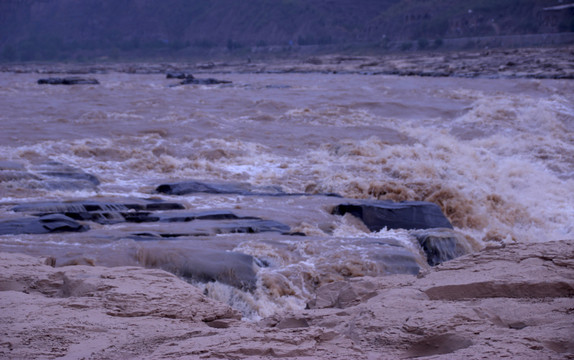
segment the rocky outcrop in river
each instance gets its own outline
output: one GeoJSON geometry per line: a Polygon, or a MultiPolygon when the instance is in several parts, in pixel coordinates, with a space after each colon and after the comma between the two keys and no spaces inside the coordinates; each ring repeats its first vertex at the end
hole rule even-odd
{"type": "MultiPolygon", "coordinates": [[[[189,210],[187,205],[176,200],[189,195],[218,197],[237,196],[254,199],[255,203],[265,204],[266,198],[277,199],[279,206],[289,208],[281,199],[295,199],[312,212],[321,214],[332,221],[341,221],[340,217],[351,216],[364,223],[367,232],[377,232],[384,228],[397,229],[419,229],[419,233],[413,235],[413,245],[420,243],[420,248],[410,248],[399,242],[375,237],[365,241],[372,243],[368,261],[359,254],[353,254],[366,263],[353,271],[348,264],[332,269],[344,278],[367,274],[417,274],[423,265],[419,258],[426,255],[428,264],[432,266],[462,255],[472,250],[452,229],[451,225],[436,204],[425,202],[359,201],[342,198],[336,194],[323,194],[289,193],[276,186],[260,187],[247,183],[217,182],[189,180],[182,182],[159,184],[155,192],[174,196],[170,201],[160,199],[116,198],[72,199],[64,201],[24,202],[16,204],[7,209],[12,212],[11,218],[0,221],[0,235],[38,234],[90,231],[89,238],[114,242],[124,239],[136,240],[137,254],[128,255],[143,266],[163,269],[192,281],[203,282],[220,282],[247,291],[253,291],[257,286],[256,272],[270,266],[277,270],[275,255],[254,256],[248,253],[215,248],[205,249],[189,245],[178,250],[164,242],[177,240],[192,243],[197,240],[213,242],[216,235],[241,234],[241,242],[256,234],[276,234],[278,241],[294,242],[284,237],[305,237],[311,235],[309,243],[329,241],[326,237],[305,229],[295,228],[270,216],[252,216],[253,211],[273,213],[274,209],[260,209],[261,205],[252,210],[239,205],[236,210],[219,209],[189,210]]],[[[99,182],[95,176],[59,163],[49,163],[40,166],[34,173],[26,172],[24,168],[18,168],[20,173],[34,177],[34,185],[58,189],[80,184],[97,188],[99,182]],[[53,179],[63,179],[55,183],[53,179]]],[[[60,266],[72,263],[108,263],[100,257],[89,260],[83,257],[71,259],[58,250],[54,258],[54,264],[60,266]]],[[[313,288],[330,279],[332,275],[325,275],[324,280],[310,278],[308,286],[313,288]]],[[[288,215],[301,211],[301,204],[287,211],[288,215]]],[[[21,177],[20,185],[27,184],[28,180],[21,177]]],[[[284,246],[277,243],[274,253],[284,246]]]]}
{"type": "Polygon", "coordinates": [[[46,84],[51,85],[95,85],[100,84],[98,80],[92,78],[70,77],[66,77],[62,78],[46,78],[38,80],[38,84],[42,85],[46,84]]]}

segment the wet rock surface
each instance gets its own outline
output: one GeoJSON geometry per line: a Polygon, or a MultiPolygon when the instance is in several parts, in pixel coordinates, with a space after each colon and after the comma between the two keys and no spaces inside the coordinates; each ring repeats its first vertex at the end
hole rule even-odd
{"type": "Polygon", "coordinates": [[[239,321],[239,314],[228,306],[208,298],[198,289],[161,270],[132,267],[111,268],[84,266],[50,267],[44,259],[16,254],[0,254],[0,322],[6,325],[0,350],[1,357],[10,358],[56,358],[65,356],[114,359],[129,358],[153,359],[162,358],[289,358],[374,359],[384,354],[390,358],[431,357],[435,359],[469,358],[474,359],[505,357],[527,359],[562,359],[574,356],[574,343],[571,336],[574,330],[574,262],[574,240],[532,244],[512,244],[499,248],[491,248],[444,263],[418,277],[399,275],[377,278],[363,277],[324,286],[317,293],[315,305],[298,312],[281,313],[253,322],[239,321]]]}
{"type": "Polygon", "coordinates": [[[290,230],[289,226],[278,221],[268,220],[250,216],[239,216],[230,211],[183,212],[178,210],[185,209],[184,205],[176,202],[165,202],[158,200],[153,201],[141,199],[116,199],[108,201],[96,201],[90,200],[82,201],[25,203],[14,206],[11,210],[17,213],[26,213],[43,217],[57,216],[83,221],[93,222],[104,225],[111,225],[127,222],[132,223],[173,223],[166,233],[166,226],[160,225],[156,230],[152,224],[146,227],[144,232],[132,232],[132,238],[139,240],[150,240],[160,238],[170,238],[192,236],[204,236],[220,234],[274,232],[289,234],[290,230]]]}
{"type": "Polygon", "coordinates": [[[417,229],[440,228],[452,228],[451,224],[441,211],[438,205],[429,202],[415,201],[396,202],[388,201],[363,201],[339,205],[334,208],[332,213],[336,215],[345,215],[347,212],[362,220],[371,231],[379,231],[384,228],[393,229],[417,229]]]}

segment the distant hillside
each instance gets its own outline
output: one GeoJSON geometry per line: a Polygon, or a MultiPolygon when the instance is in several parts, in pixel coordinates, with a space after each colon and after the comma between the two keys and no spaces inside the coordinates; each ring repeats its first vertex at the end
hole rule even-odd
{"type": "Polygon", "coordinates": [[[53,60],[79,59],[96,56],[116,57],[130,55],[141,57],[156,54],[201,54],[218,48],[230,52],[242,49],[314,45],[369,44],[383,48],[390,42],[417,40],[422,49],[428,44],[440,46],[442,39],[461,37],[566,32],[574,31],[574,7],[551,9],[546,8],[564,4],[557,0],[276,0],[14,0],[0,0],[0,60],[9,61],[53,60]]]}

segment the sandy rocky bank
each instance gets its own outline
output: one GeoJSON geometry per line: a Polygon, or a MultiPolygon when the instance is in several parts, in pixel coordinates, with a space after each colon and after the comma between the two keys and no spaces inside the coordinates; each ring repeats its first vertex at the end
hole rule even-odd
{"type": "Polygon", "coordinates": [[[395,275],[379,278],[358,278],[326,285],[319,289],[310,308],[296,313],[284,313],[256,322],[241,321],[238,313],[226,305],[205,297],[199,290],[173,275],[162,270],[133,267],[112,268],[83,266],[52,267],[49,259],[16,254],[0,253],[0,359],[195,359],[200,358],[259,359],[282,358],[315,359],[374,359],[422,357],[430,359],[489,359],[506,357],[520,359],[555,359],[574,358],[574,240],[531,244],[514,244],[486,249],[445,263],[417,276],[395,275]]]}

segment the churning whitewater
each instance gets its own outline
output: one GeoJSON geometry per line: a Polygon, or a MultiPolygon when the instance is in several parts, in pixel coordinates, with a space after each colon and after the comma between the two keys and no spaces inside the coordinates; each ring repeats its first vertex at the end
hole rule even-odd
{"type": "MultiPolygon", "coordinates": [[[[72,233],[0,235],[0,251],[52,256],[56,264],[137,265],[162,268],[187,278],[209,295],[238,307],[246,318],[257,319],[286,308],[301,309],[308,305],[317,286],[345,278],[415,272],[428,266],[414,231],[401,229],[370,230],[357,217],[334,215],[331,210],[345,199],[424,201],[437,204],[452,224],[457,240],[468,251],[475,251],[491,243],[542,242],[571,238],[574,230],[574,84],[567,80],[430,78],[331,74],[220,74],[230,84],[170,86],[175,82],[160,74],[105,73],[95,75],[100,85],[62,86],[37,85],[38,74],[1,73],[0,78],[0,154],[0,219],[5,221],[22,216],[14,207],[37,202],[96,201],[114,203],[127,201],[177,203],[193,215],[215,212],[253,221],[274,221],[272,231],[214,231],[207,218],[190,230],[175,222],[117,222],[110,220],[89,223],[90,231],[72,233]],[[294,196],[252,196],[248,193],[194,193],[175,195],[156,191],[158,185],[193,180],[224,184],[247,184],[259,194],[280,191],[294,196]],[[220,262],[235,263],[234,274],[212,278],[206,275],[217,271],[220,262]],[[61,172],[77,174],[64,186],[45,178],[61,172]],[[286,225],[290,231],[275,231],[280,224],[286,225]],[[203,276],[196,276],[197,267],[201,267],[203,276]]],[[[135,209],[119,209],[129,215],[135,209]]]]}

